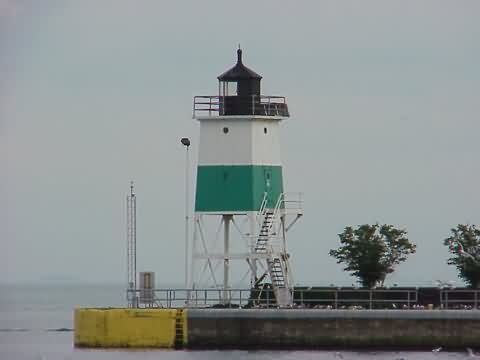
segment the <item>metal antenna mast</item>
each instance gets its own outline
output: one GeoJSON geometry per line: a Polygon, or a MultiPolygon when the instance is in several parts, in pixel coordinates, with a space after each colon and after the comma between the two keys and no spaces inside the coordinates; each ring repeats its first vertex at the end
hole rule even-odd
{"type": "MultiPolygon", "coordinates": [[[[134,182],[130,181],[130,193],[127,197],[127,282],[128,282],[127,286],[128,290],[137,290],[136,281],[137,276],[136,261],[136,196],[134,192],[134,182]]],[[[127,292],[127,298],[130,307],[135,307],[135,303],[136,293],[134,292],[127,292]]]]}

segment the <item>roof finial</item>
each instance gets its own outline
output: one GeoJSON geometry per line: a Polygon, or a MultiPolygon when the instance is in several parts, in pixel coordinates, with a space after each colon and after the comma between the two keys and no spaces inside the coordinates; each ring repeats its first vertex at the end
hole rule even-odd
{"type": "Polygon", "coordinates": [[[242,51],[240,45],[241,44],[238,44],[237,57],[237,63],[240,64],[242,63],[242,51]]]}

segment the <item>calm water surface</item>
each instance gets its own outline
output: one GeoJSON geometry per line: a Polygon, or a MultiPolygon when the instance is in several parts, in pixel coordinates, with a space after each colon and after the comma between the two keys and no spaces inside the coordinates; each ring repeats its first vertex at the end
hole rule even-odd
{"type": "Polygon", "coordinates": [[[183,359],[187,360],[220,359],[248,360],[253,359],[300,360],[319,359],[374,359],[379,360],[388,359],[397,360],[402,359],[409,360],[432,359],[440,360],[447,359],[468,359],[480,357],[466,351],[456,352],[423,352],[349,351],[342,349],[335,351],[184,351],[162,350],[90,350],[73,348],[73,333],[69,330],[73,329],[73,309],[77,306],[124,306],[124,294],[122,286],[102,286],[96,285],[74,286],[12,286],[0,285],[0,360],[47,360],[68,359],[77,360],[90,359],[94,360],[163,359],[183,359]]]}

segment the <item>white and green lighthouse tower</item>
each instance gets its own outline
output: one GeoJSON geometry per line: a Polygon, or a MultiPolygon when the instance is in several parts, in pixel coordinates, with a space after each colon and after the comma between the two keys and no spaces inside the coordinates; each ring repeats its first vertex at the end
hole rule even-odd
{"type": "Polygon", "coordinates": [[[286,232],[302,214],[300,196],[290,197],[285,195],[280,154],[280,122],[290,116],[284,96],[261,96],[261,76],[244,65],[242,61],[242,50],[238,48],[236,65],[218,77],[219,85],[219,96],[196,96],[194,100],[194,118],[200,122],[200,136],[195,201],[194,228],[190,282],[191,288],[212,287],[223,289],[223,303],[229,303],[232,298],[233,289],[242,286],[245,279],[250,279],[250,286],[260,287],[270,282],[278,306],[288,306],[292,304],[292,274],[287,251],[286,232]]]}

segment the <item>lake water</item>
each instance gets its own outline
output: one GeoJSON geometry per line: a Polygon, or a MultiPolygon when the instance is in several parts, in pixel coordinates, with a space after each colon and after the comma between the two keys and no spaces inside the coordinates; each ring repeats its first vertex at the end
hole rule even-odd
{"type": "Polygon", "coordinates": [[[162,350],[118,350],[74,349],[73,344],[73,309],[77,306],[125,306],[123,287],[114,285],[54,286],[0,285],[0,360],[51,360],[64,359],[79,360],[90,359],[94,360],[163,359],[183,359],[187,360],[220,359],[248,360],[253,359],[301,360],[318,359],[376,359],[408,360],[431,359],[466,359],[478,356],[466,350],[457,352],[435,352],[429,351],[419,352],[357,351],[342,349],[334,351],[188,351],[162,350]]]}

